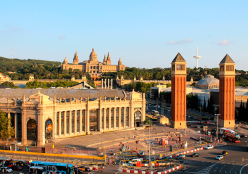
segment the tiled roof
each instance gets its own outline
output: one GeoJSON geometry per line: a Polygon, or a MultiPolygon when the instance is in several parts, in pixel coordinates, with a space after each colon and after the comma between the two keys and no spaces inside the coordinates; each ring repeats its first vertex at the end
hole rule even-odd
{"type": "Polygon", "coordinates": [[[221,60],[220,64],[227,63],[235,63],[227,53],[224,58],[221,60]]]}
{"type": "Polygon", "coordinates": [[[179,52],[173,60],[172,63],[177,62],[187,62],[185,60],[179,52]]]}

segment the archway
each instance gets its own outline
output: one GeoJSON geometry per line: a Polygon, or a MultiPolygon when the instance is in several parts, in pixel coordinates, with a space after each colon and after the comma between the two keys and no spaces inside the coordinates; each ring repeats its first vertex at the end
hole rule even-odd
{"type": "Polygon", "coordinates": [[[134,114],[134,127],[140,127],[141,125],[141,112],[140,111],[136,111],[134,114]]]}
{"type": "Polygon", "coordinates": [[[35,120],[33,119],[29,119],[27,123],[27,140],[36,140],[37,138],[37,124],[35,120]]]}
{"type": "Polygon", "coordinates": [[[52,133],[53,127],[52,120],[51,119],[47,119],[45,123],[45,139],[52,139],[52,133]]]}

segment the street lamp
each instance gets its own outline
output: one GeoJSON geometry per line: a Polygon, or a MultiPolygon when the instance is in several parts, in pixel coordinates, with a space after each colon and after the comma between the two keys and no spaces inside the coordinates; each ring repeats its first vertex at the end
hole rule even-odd
{"type": "Polygon", "coordinates": [[[220,114],[215,114],[215,115],[217,118],[217,128],[216,132],[217,140],[218,142],[218,122],[220,114]]]}
{"type": "Polygon", "coordinates": [[[69,149],[70,145],[67,145],[66,148],[68,148],[68,163],[67,170],[69,174],[69,149]]]}
{"type": "MultiPolygon", "coordinates": [[[[12,139],[11,138],[7,138],[7,139],[6,143],[4,147],[3,158],[3,162],[5,160],[5,149],[8,142],[8,140],[12,139]]],[[[4,165],[3,163],[1,164],[4,165]]]]}

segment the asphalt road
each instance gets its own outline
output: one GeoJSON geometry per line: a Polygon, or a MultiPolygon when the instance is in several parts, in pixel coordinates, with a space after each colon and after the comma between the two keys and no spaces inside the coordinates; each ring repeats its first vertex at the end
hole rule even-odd
{"type": "MultiPolygon", "coordinates": [[[[242,169],[242,174],[248,173],[248,165],[247,167],[244,165],[248,164],[248,159],[243,162],[242,158],[246,159],[248,154],[247,148],[245,142],[235,144],[230,142],[226,146],[218,147],[213,148],[215,149],[199,151],[200,157],[197,157],[193,158],[188,156],[190,155],[186,155],[186,159],[181,161],[182,166],[187,168],[186,169],[184,173],[190,173],[209,174],[207,173],[214,174],[225,174],[229,173],[231,174],[240,173],[241,167],[242,169]],[[227,150],[229,154],[225,156],[223,160],[217,161],[219,160],[215,160],[215,157],[220,154],[223,150],[227,150]]],[[[181,173],[184,171],[180,170],[175,172],[173,173],[181,173]]]]}

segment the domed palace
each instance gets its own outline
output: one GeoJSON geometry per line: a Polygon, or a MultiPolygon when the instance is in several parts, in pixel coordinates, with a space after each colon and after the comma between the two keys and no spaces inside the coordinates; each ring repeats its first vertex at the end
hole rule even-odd
{"type": "Polygon", "coordinates": [[[75,55],[74,53],[73,63],[71,64],[69,64],[65,56],[65,58],[62,64],[62,70],[67,69],[65,70],[69,70],[71,68],[72,70],[77,69],[82,70],[80,71],[88,72],[91,76],[94,79],[101,78],[101,74],[107,72],[116,72],[122,70],[124,71],[125,69],[125,65],[122,64],[122,62],[121,58],[119,59],[118,64],[119,65],[111,65],[111,58],[109,53],[108,51],[108,55],[106,58],[106,54],[104,55],[103,62],[99,62],[97,59],[97,55],[93,47],[92,51],[89,56],[89,60],[85,60],[85,61],[79,63],[79,59],[76,51],[75,55]]]}
{"type": "Polygon", "coordinates": [[[219,80],[213,77],[215,76],[212,75],[207,75],[206,77],[198,81],[198,83],[194,86],[201,89],[208,89],[215,88],[219,88],[219,80]]]}

